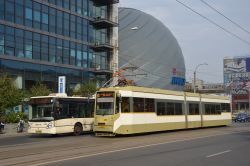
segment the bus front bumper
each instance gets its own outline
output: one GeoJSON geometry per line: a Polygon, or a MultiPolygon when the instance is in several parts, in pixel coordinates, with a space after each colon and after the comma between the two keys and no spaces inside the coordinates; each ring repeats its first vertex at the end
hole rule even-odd
{"type": "Polygon", "coordinates": [[[45,128],[29,128],[28,131],[29,134],[56,134],[56,128],[54,127],[49,129],[45,128]]]}

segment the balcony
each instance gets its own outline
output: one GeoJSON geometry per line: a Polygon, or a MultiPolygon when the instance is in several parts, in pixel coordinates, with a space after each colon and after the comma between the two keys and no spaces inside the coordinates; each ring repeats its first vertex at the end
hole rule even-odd
{"type": "Polygon", "coordinates": [[[97,52],[104,51],[112,51],[114,48],[115,47],[111,44],[106,42],[106,43],[95,42],[95,43],[91,45],[92,49],[93,49],[97,52]]]}
{"type": "Polygon", "coordinates": [[[119,3],[119,0],[91,0],[93,1],[95,6],[105,6],[113,4],[119,3]]]}
{"type": "Polygon", "coordinates": [[[117,27],[118,25],[119,24],[115,21],[111,20],[107,18],[99,17],[95,17],[93,23],[92,23],[95,27],[96,29],[100,29],[113,27],[117,27]]]}
{"type": "Polygon", "coordinates": [[[111,67],[106,66],[102,67],[98,64],[93,64],[92,68],[92,72],[93,72],[97,75],[104,75],[111,74],[114,72],[109,68],[111,67]]]}

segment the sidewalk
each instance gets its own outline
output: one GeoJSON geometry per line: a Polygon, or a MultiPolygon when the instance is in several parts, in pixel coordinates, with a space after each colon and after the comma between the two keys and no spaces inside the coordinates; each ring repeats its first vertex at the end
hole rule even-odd
{"type": "Polygon", "coordinates": [[[12,123],[14,124],[5,124],[4,130],[2,134],[0,134],[0,138],[6,137],[10,137],[23,136],[29,134],[27,133],[28,125],[27,123],[25,123],[25,127],[23,132],[19,133],[17,133],[17,123],[12,123]]]}

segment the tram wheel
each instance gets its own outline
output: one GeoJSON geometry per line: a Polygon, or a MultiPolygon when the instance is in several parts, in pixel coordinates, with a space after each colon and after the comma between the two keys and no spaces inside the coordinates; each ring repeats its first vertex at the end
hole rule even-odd
{"type": "Polygon", "coordinates": [[[83,132],[83,128],[81,124],[80,123],[76,123],[74,127],[74,135],[77,136],[81,135],[83,132]]]}

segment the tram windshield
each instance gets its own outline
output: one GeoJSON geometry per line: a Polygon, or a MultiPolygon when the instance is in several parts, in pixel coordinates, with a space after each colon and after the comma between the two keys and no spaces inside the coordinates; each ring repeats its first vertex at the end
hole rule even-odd
{"type": "Polygon", "coordinates": [[[96,111],[96,115],[113,115],[114,113],[114,99],[112,98],[98,98],[97,100],[96,111]]]}

